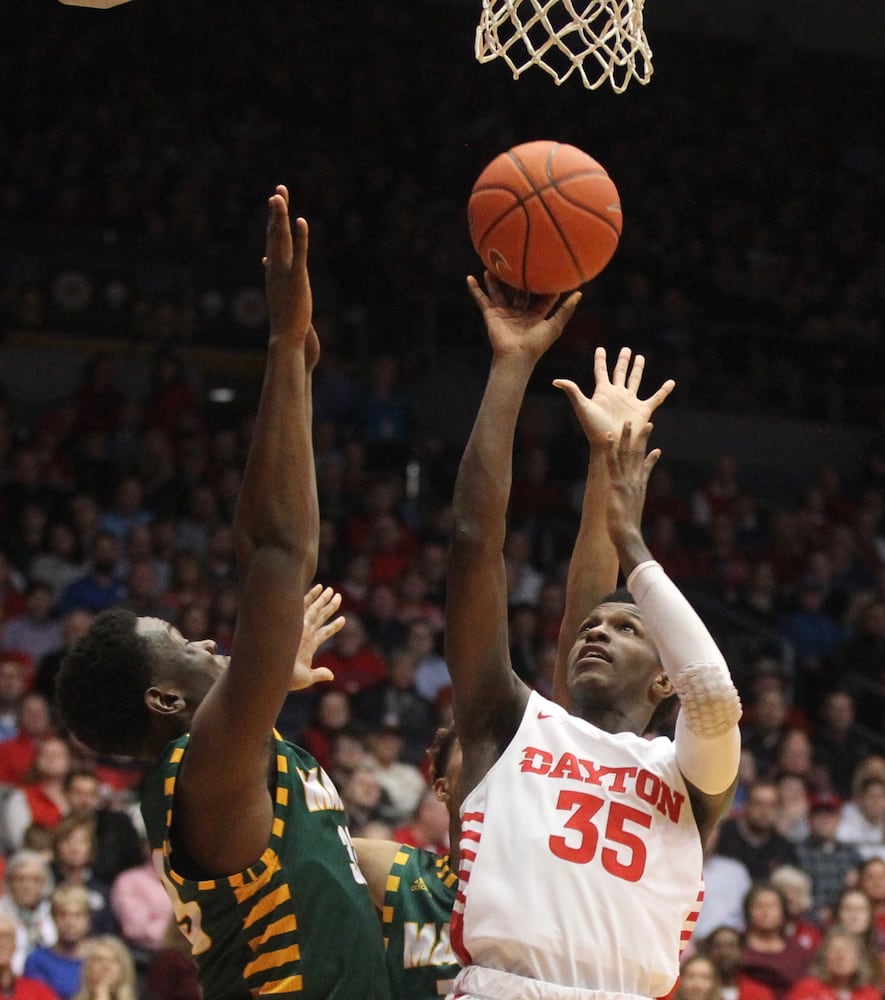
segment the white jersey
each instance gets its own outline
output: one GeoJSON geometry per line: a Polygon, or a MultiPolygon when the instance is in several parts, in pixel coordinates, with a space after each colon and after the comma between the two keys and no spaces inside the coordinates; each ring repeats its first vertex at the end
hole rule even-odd
{"type": "Polygon", "coordinates": [[[460,886],[452,917],[452,941],[465,968],[455,985],[454,995],[478,993],[503,1000],[521,996],[512,974],[564,987],[560,995],[577,996],[589,991],[659,998],[670,992],[678,977],[680,955],[693,930],[703,894],[701,840],[670,739],[648,740],[630,733],[608,734],[533,692],[514,740],[462,803],[460,886]]]}

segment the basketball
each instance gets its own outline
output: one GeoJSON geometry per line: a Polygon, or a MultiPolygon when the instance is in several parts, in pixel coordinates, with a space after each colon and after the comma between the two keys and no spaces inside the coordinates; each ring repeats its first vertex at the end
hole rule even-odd
{"type": "Polygon", "coordinates": [[[471,242],[489,272],[509,286],[539,294],[563,293],[574,289],[596,277],[612,259],[623,227],[619,193],[602,165],[580,149],[567,144],[543,140],[517,145],[492,160],[475,181],[468,203],[468,220],[471,242]]]}

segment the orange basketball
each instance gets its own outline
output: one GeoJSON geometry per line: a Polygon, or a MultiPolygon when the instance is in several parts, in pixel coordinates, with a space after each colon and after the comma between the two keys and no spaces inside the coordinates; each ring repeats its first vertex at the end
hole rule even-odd
{"type": "Polygon", "coordinates": [[[619,193],[604,168],[594,159],[574,146],[551,141],[535,141],[516,146],[492,160],[477,179],[468,202],[468,222],[472,243],[487,269],[501,281],[513,287],[541,294],[562,293],[576,288],[597,276],[613,257],[623,227],[619,193]]]}

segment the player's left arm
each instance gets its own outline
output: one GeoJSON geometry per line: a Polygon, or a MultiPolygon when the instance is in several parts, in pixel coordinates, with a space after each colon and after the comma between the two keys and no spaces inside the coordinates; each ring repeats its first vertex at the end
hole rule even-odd
{"type": "Polygon", "coordinates": [[[266,847],[273,823],[273,803],[267,787],[273,728],[290,685],[303,627],[304,599],[316,571],[319,531],[319,518],[311,427],[311,378],[320,347],[312,321],[312,297],[308,267],[308,226],[303,218],[291,222],[288,190],[280,184],[268,201],[265,276],[270,325],[264,378],[234,519],[237,563],[240,580],[239,609],[229,664],[194,711],[188,747],[176,785],[176,820],[183,848],[194,862],[210,874],[233,873],[253,863],[266,847]]]}
{"type": "Polygon", "coordinates": [[[721,651],[698,615],[648,550],[639,527],[647,479],[660,454],[658,449],[645,455],[650,424],[634,436],[626,423],[619,444],[610,443],[608,462],[612,485],[608,513],[610,534],[617,549],[621,565],[650,637],[654,640],[662,666],[680,702],[675,735],[676,760],[688,785],[699,830],[704,841],[730,804],[737,778],[741,742],[738,724],[741,714],[740,700],[721,651]]]}
{"type": "Polygon", "coordinates": [[[559,634],[553,684],[553,700],[569,709],[570,705],[567,684],[567,660],[581,624],[591,609],[617,587],[619,566],[617,553],[610,539],[606,524],[608,495],[610,482],[607,465],[607,433],[612,432],[618,440],[624,423],[629,420],[637,426],[643,426],[673,390],[675,382],[670,378],[646,400],[638,396],[646,359],[625,346],[619,352],[610,379],[608,371],[606,350],[600,347],[595,350],[594,365],[595,387],[591,398],[586,397],[575,383],[564,379],[556,379],[553,384],[564,391],[572,404],[590,446],[590,450],[578,532],[568,569],[564,612],[559,634]]]}

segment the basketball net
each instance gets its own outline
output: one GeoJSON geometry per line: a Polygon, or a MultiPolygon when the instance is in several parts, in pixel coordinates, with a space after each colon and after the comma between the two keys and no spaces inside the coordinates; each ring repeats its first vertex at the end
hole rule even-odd
{"type": "Polygon", "coordinates": [[[651,51],[643,29],[643,0],[483,0],[483,12],[476,32],[475,53],[480,64],[502,57],[516,78],[530,66],[538,66],[554,78],[558,86],[577,71],[585,88],[596,89],[608,79],[616,93],[623,93],[632,78],[643,84],[648,83],[653,72],[651,51]]]}

